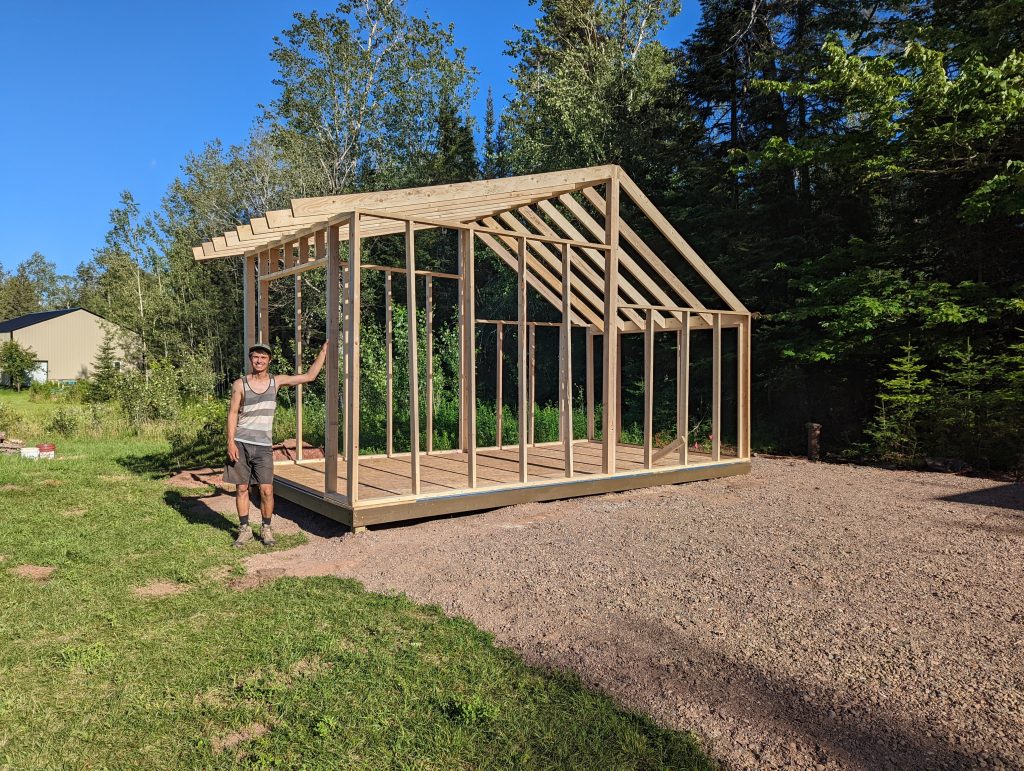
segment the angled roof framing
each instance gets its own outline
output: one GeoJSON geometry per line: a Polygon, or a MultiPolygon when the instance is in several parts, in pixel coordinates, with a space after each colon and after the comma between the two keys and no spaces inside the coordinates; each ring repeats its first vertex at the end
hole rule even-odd
{"type": "MultiPolygon", "coordinates": [[[[291,249],[303,239],[321,246],[326,240],[320,236],[328,228],[347,223],[355,210],[359,213],[361,238],[404,232],[407,220],[414,219],[416,230],[437,227],[468,227],[512,269],[518,269],[519,241],[526,236],[526,270],[528,283],[555,308],[562,309],[562,246],[568,243],[573,252],[570,266],[573,290],[569,300],[575,322],[602,329],[605,303],[608,217],[613,214],[599,189],[617,177],[621,191],[650,222],[673,250],[667,263],[618,212],[614,222],[618,235],[618,328],[642,328],[648,310],[656,328],[667,328],[682,310],[709,310],[671,267],[673,257],[688,265],[722,302],[715,309],[747,314],[747,309],[620,167],[611,165],[445,185],[291,200],[291,209],[270,211],[193,248],[197,261],[231,256],[258,257],[260,268],[276,270],[282,253],[286,271],[298,272],[291,249]]],[[[347,240],[348,228],[338,227],[340,240],[347,240]]]]}

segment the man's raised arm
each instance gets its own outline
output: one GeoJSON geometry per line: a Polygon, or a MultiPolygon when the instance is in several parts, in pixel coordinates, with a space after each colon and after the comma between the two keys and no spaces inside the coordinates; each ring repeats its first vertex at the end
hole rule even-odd
{"type": "Polygon", "coordinates": [[[327,351],[327,343],[325,342],[314,361],[306,372],[302,374],[288,375],[280,375],[276,376],[276,382],[278,386],[286,386],[302,384],[306,384],[312,382],[318,377],[326,359],[327,351]]]}

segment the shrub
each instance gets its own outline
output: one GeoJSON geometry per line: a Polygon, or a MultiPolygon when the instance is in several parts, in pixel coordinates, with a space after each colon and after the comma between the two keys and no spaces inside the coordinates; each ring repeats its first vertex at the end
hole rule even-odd
{"type": "Polygon", "coordinates": [[[55,433],[64,437],[71,437],[78,433],[82,424],[82,417],[76,409],[72,407],[58,407],[44,427],[47,432],[55,433]]]}
{"type": "Polygon", "coordinates": [[[180,395],[183,401],[203,401],[208,400],[212,397],[216,384],[216,376],[211,365],[209,356],[204,350],[187,356],[180,364],[177,370],[177,376],[180,395]]]}
{"type": "Polygon", "coordinates": [[[26,422],[23,416],[21,415],[8,404],[4,402],[0,402],[0,430],[10,435],[16,434],[26,428],[26,422]]]}
{"type": "Polygon", "coordinates": [[[169,362],[159,362],[151,369],[149,378],[145,388],[145,400],[147,417],[160,420],[173,419],[179,415],[181,407],[181,401],[176,370],[169,362]]]}

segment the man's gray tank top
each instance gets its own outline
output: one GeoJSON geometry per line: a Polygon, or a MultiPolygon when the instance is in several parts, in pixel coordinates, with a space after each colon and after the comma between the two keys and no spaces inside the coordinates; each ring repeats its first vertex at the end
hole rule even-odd
{"type": "Polygon", "coordinates": [[[254,391],[250,386],[247,377],[243,377],[243,401],[237,423],[235,435],[236,441],[254,445],[273,446],[272,436],[274,415],[276,406],[276,381],[272,375],[268,388],[263,393],[254,391]]]}

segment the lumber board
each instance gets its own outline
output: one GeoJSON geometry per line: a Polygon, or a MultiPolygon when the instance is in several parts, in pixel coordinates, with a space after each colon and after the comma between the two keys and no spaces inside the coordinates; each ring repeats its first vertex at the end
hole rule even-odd
{"type": "MultiPolygon", "coordinates": [[[[561,300],[552,289],[560,286],[555,277],[547,268],[531,257],[527,251],[527,283],[555,308],[561,307],[561,300]]],[[[500,240],[484,232],[478,232],[479,239],[493,251],[504,262],[518,272],[518,252],[512,253],[509,248],[518,249],[516,239],[508,238],[500,240]]],[[[575,297],[573,305],[576,314],[574,324],[592,323],[603,329],[603,322],[600,316],[579,299],[575,297]]]]}
{"type": "MultiPolygon", "coordinates": [[[[633,302],[644,304],[647,299],[630,280],[630,275],[656,297],[663,296],[669,299],[660,288],[634,260],[624,251],[620,249],[619,257],[620,265],[619,286],[624,296],[633,302]]],[[[568,236],[577,240],[587,240],[585,236],[548,200],[538,202],[537,207],[546,215],[568,236]]],[[[601,288],[603,292],[603,277],[605,258],[604,253],[593,249],[581,249],[582,253],[589,258],[602,277],[601,288]]],[[[543,227],[547,230],[553,230],[533,210],[526,209],[518,211],[529,211],[532,216],[529,221],[537,227],[543,227]]],[[[666,321],[660,312],[655,312],[654,318],[656,326],[663,328],[666,321]]],[[[591,230],[593,236],[604,241],[604,229],[598,226],[591,230]]],[[[588,219],[596,226],[588,215],[588,219]]]]}
{"type": "Polygon", "coordinates": [[[617,400],[619,373],[619,336],[613,322],[618,316],[618,234],[619,188],[617,173],[607,181],[608,192],[605,217],[606,225],[606,242],[611,247],[605,272],[604,317],[608,323],[607,332],[604,336],[603,386],[602,393],[603,404],[602,421],[604,451],[603,472],[612,475],[616,469],[616,447],[618,440],[618,409],[617,400]]]}
{"type": "Polygon", "coordinates": [[[340,302],[339,295],[341,281],[340,272],[340,247],[337,228],[331,228],[327,235],[326,318],[326,337],[328,344],[326,363],[327,368],[325,388],[325,473],[326,483],[325,492],[332,493],[337,492],[338,436],[339,422],[339,348],[340,344],[339,321],[340,302]]]}
{"type": "Polygon", "coordinates": [[[732,310],[747,313],[747,309],[672,225],[624,171],[619,171],[620,182],[626,194],[648,218],[669,242],[732,310]]]}
{"type": "Polygon", "coordinates": [[[351,218],[349,225],[349,256],[348,317],[347,322],[348,346],[346,352],[347,367],[346,402],[347,411],[346,430],[346,461],[347,469],[348,499],[353,504],[358,503],[360,436],[360,378],[361,360],[360,356],[361,296],[361,251],[360,218],[357,214],[351,218]]]}
{"type": "Polygon", "coordinates": [[[497,193],[554,189],[570,184],[589,183],[606,179],[612,172],[609,166],[587,168],[478,181],[368,193],[293,199],[291,203],[291,212],[294,217],[321,216],[343,210],[381,206],[399,207],[405,205],[426,202],[436,203],[497,193]]]}
{"type": "Polygon", "coordinates": [[[406,269],[407,277],[407,307],[409,391],[410,426],[410,479],[411,489],[414,494],[419,494],[421,489],[419,457],[420,451],[418,370],[416,279],[415,258],[415,232],[412,223],[407,223],[405,237],[406,269]]]}

